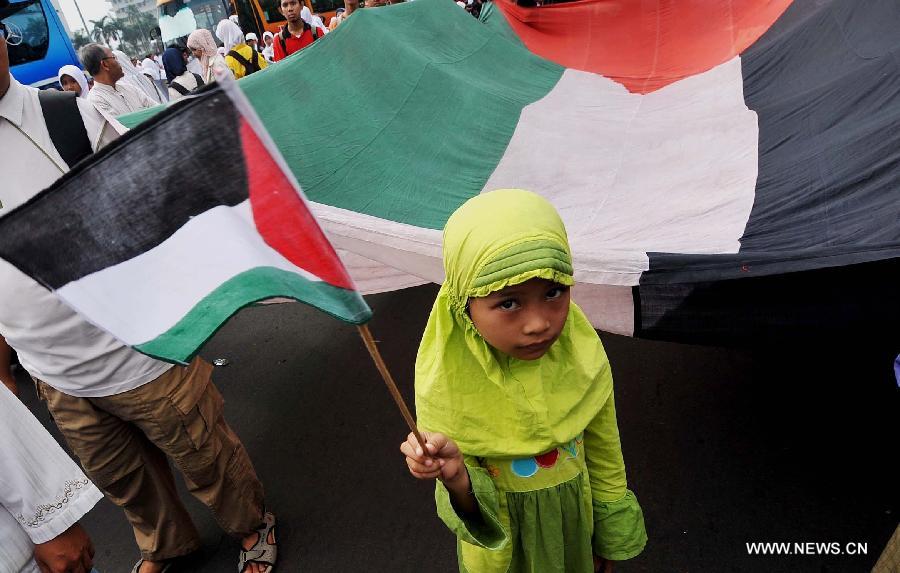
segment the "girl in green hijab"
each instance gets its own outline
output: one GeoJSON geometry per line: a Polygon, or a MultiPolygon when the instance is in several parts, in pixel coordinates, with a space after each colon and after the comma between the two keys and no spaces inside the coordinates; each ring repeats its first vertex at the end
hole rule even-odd
{"type": "Polygon", "coordinates": [[[498,190],[471,198],[450,217],[444,230],[443,251],[446,279],[437,296],[417,355],[415,388],[418,423],[425,431],[427,452],[423,452],[412,434],[401,446],[411,473],[419,479],[436,479],[437,514],[458,537],[459,568],[462,573],[524,572],[545,573],[586,573],[611,569],[611,562],[634,557],[642,551],[647,539],[641,509],[633,493],[628,490],[615,413],[610,366],[598,336],[579,307],[570,300],[569,289],[573,283],[571,256],[564,225],[552,205],[539,196],[522,190],[498,190]]]}

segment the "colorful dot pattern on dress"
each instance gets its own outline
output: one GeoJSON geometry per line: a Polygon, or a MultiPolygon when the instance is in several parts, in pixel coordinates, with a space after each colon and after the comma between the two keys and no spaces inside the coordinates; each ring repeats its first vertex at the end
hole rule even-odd
{"type": "Polygon", "coordinates": [[[534,476],[540,468],[549,469],[554,467],[559,460],[561,455],[565,455],[565,459],[573,459],[578,457],[578,447],[581,442],[581,435],[566,444],[542,454],[526,458],[515,459],[510,464],[512,472],[518,477],[527,478],[534,476]]]}
{"type": "Polygon", "coordinates": [[[540,489],[555,486],[570,480],[586,470],[582,435],[579,434],[576,438],[553,449],[538,455],[521,458],[504,457],[500,458],[476,457],[477,464],[485,469],[499,491],[512,492],[534,491],[540,489]]]}

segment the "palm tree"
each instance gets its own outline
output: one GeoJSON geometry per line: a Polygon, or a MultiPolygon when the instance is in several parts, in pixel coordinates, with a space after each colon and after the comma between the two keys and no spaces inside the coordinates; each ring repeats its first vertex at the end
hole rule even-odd
{"type": "Polygon", "coordinates": [[[150,51],[149,38],[149,30],[156,26],[156,21],[152,14],[140,12],[135,6],[129,6],[120,16],[117,20],[117,28],[120,33],[119,38],[124,46],[121,48],[133,54],[144,53],[150,51]]]}
{"type": "Polygon", "coordinates": [[[75,49],[78,50],[85,45],[91,42],[91,38],[87,34],[86,32],[80,29],[74,29],[72,37],[72,42],[75,49]]]}
{"type": "Polygon", "coordinates": [[[91,36],[96,42],[109,44],[111,40],[118,40],[119,26],[115,19],[108,15],[104,15],[100,20],[91,20],[92,29],[91,36]]]}

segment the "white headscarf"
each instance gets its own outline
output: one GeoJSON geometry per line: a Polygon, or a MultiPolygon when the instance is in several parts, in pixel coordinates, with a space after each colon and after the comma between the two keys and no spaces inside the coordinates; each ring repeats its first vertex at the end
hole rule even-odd
{"type": "MultiPolygon", "coordinates": [[[[134,66],[128,56],[123,52],[119,50],[114,50],[113,52],[125,75],[119,82],[123,82],[145,93],[149,98],[158,103],[163,103],[160,95],[153,82],[140,70],[134,66]]],[[[151,64],[155,67],[155,63],[151,64]]]]}
{"type": "Polygon", "coordinates": [[[229,19],[224,19],[217,24],[216,35],[219,40],[223,42],[226,54],[235,46],[244,42],[244,35],[240,28],[233,22],[229,19]]]}
{"type": "Polygon", "coordinates": [[[270,63],[274,63],[274,42],[270,45],[265,43],[266,37],[270,38],[274,41],[274,35],[271,31],[264,31],[263,34],[263,45],[260,51],[265,59],[270,63]]]}
{"type": "Polygon", "coordinates": [[[312,21],[311,12],[308,7],[304,5],[301,10],[300,16],[303,21],[312,27],[312,21]]]}
{"type": "Polygon", "coordinates": [[[319,28],[323,34],[328,34],[329,30],[322,19],[319,15],[313,15],[312,17],[313,25],[319,28]]]}
{"type": "Polygon", "coordinates": [[[89,89],[86,77],[82,70],[76,66],[72,65],[63,65],[58,72],[58,81],[62,84],[62,77],[65,75],[71,77],[77,82],[81,89],[81,91],[78,97],[83,98],[87,98],[89,89]]]}
{"type": "Polygon", "coordinates": [[[319,16],[313,16],[310,10],[307,6],[303,6],[301,10],[301,14],[300,16],[303,21],[311,27],[318,27],[323,35],[329,33],[323,22],[319,16]]]}

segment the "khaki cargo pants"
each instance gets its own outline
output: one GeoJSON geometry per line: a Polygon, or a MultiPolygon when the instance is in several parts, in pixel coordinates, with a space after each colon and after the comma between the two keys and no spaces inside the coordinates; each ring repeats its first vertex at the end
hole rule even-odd
{"type": "Polygon", "coordinates": [[[177,494],[167,456],[180,471],[191,493],[211,510],[222,529],[237,537],[244,537],[260,526],[263,518],[263,489],[247,453],[239,439],[224,420],[222,396],[211,381],[212,366],[198,357],[188,367],[175,366],[153,381],[128,392],[103,398],[79,398],[66,395],[37,380],[38,394],[44,398],[58,427],[90,478],[112,502],[123,508],[131,524],[143,559],[158,561],[187,554],[200,547],[199,534],[177,494]]]}

